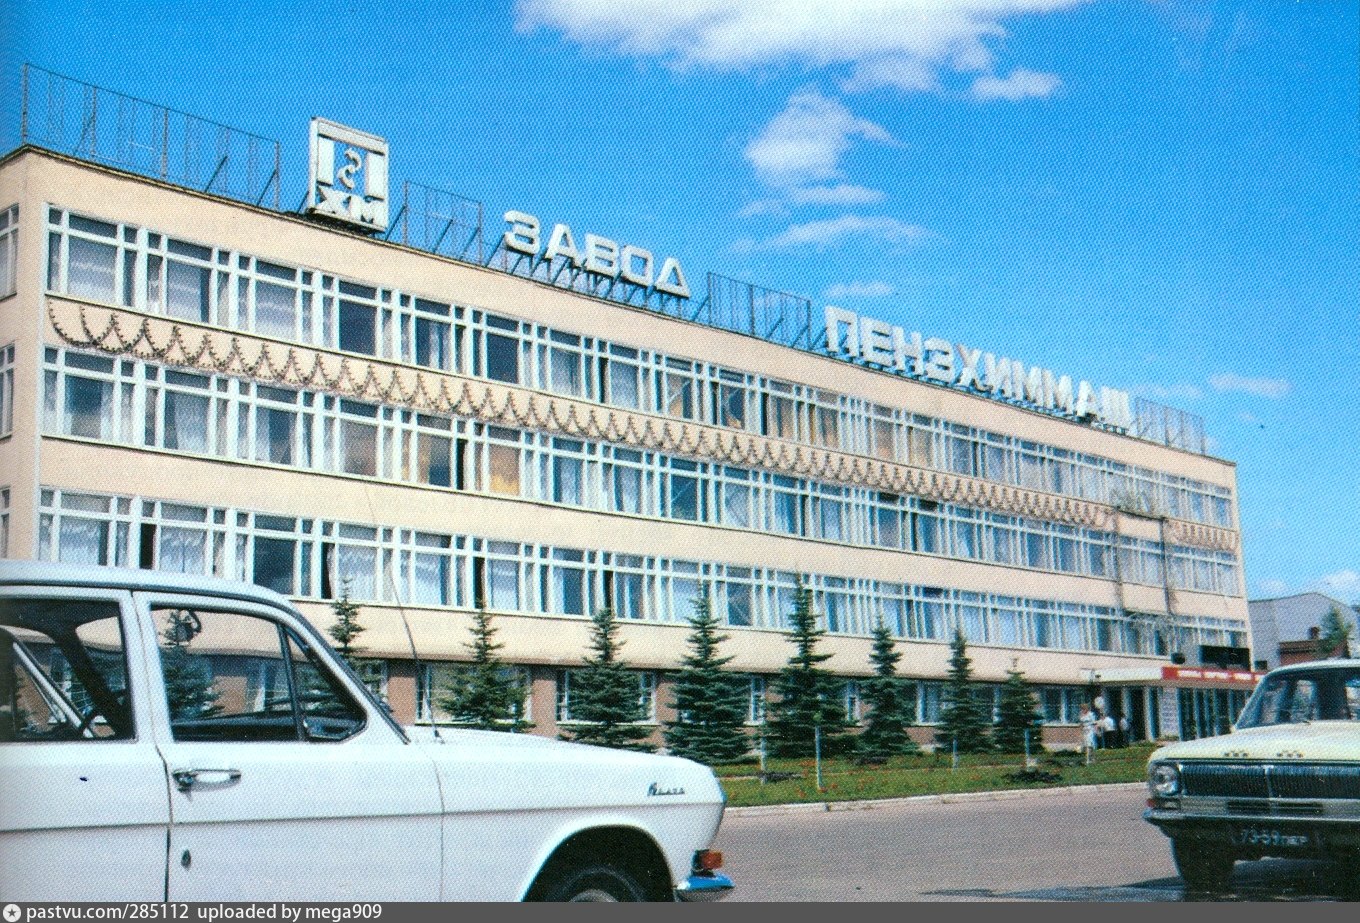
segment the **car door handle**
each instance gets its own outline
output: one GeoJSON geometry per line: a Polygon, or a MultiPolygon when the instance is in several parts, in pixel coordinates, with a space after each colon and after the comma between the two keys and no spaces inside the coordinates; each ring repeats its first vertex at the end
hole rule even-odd
{"type": "Polygon", "coordinates": [[[240,780],[242,774],[240,770],[227,768],[220,769],[210,768],[191,768],[174,770],[170,773],[180,791],[188,791],[197,784],[202,785],[222,786],[234,784],[240,780]]]}

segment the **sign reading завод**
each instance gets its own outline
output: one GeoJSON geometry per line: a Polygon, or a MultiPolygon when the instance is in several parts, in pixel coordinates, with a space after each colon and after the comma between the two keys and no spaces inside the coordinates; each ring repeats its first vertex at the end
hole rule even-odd
{"type": "Polygon", "coordinates": [[[518,211],[507,211],[503,217],[509,225],[503,236],[503,244],[509,250],[548,262],[566,258],[574,267],[595,275],[617,279],[644,288],[686,299],[690,297],[690,291],[677,259],[668,256],[661,262],[660,269],[654,272],[655,259],[650,251],[628,244],[621,246],[613,240],[593,234],[584,235],[582,247],[578,247],[569,226],[561,223],[555,224],[544,246],[540,221],[536,216],[518,211]]]}
{"type": "Polygon", "coordinates": [[[919,332],[906,333],[903,328],[831,305],[825,306],[826,350],[832,354],[842,353],[865,362],[915,377],[1031,405],[1037,409],[1054,412],[1123,429],[1131,428],[1133,420],[1128,393],[1105,387],[1096,388],[1084,380],[1074,385],[1071,378],[1040,367],[1028,367],[1023,363],[935,337],[923,338],[919,332]]]}

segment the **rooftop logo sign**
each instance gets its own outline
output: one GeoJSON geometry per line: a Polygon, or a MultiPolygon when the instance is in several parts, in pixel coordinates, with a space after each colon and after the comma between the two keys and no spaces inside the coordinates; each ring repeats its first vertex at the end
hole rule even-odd
{"type": "Polygon", "coordinates": [[[387,229],[389,216],[388,167],[388,145],[384,139],[322,118],[312,118],[310,132],[310,163],[307,213],[321,216],[371,232],[381,232],[387,229]]]}
{"type": "Polygon", "coordinates": [[[652,252],[630,244],[621,245],[612,239],[586,233],[579,247],[569,225],[556,223],[544,242],[541,222],[536,216],[518,211],[508,211],[503,216],[509,226],[501,240],[506,249],[548,263],[565,261],[573,269],[611,280],[620,280],[640,288],[686,299],[690,297],[690,290],[680,265],[674,257],[666,257],[658,266],[652,252]]]}
{"type": "Polygon", "coordinates": [[[1088,422],[1092,421],[1123,429],[1132,428],[1133,420],[1128,393],[1105,387],[1096,388],[1084,380],[1074,384],[1069,375],[1058,376],[1047,369],[1032,366],[935,337],[926,338],[880,320],[860,316],[840,307],[825,306],[826,350],[833,354],[842,354],[919,379],[966,389],[1088,422]]]}

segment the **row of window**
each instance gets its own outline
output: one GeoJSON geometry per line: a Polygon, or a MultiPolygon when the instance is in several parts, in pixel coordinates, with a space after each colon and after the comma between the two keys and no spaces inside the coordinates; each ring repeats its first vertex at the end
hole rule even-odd
{"type": "Polygon", "coordinates": [[[823,390],[570,333],[442,301],[353,282],[319,272],[272,263],[249,255],[178,240],[132,225],[116,225],[49,208],[48,287],[51,291],[262,335],[527,386],[549,392],[883,458],[1105,503],[1131,504],[1179,518],[1232,527],[1230,489],[911,413],[823,390]]]}
{"type": "MultiPolygon", "coordinates": [[[[453,663],[421,664],[416,681],[416,721],[423,723],[455,723],[456,719],[439,702],[464,665],[453,663]]],[[[1084,687],[1062,686],[1036,686],[1037,708],[1048,725],[1074,725],[1078,723],[1082,704],[1091,695],[1084,687]]],[[[937,725],[946,701],[947,686],[942,682],[903,680],[903,693],[909,722],[919,725],[937,725]]],[[[746,679],[747,695],[747,725],[760,725],[766,721],[770,682],[764,675],[748,675],[746,679]]],[[[579,671],[567,669],[555,671],[555,721],[560,724],[576,721],[571,709],[573,678],[579,671]]],[[[638,681],[638,701],[643,723],[657,723],[657,674],[651,671],[634,671],[638,681]]],[[[859,681],[846,679],[841,684],[841,696],[846,720],[857,724],[868,716],[859,681]]],[[[999,720],[1002,688],[999,684],[974,684],[973,694],[990,709],[993,721],[999,720]]],[[[516,716],[529,722],[533,721],[529,683],[530,671],[523,667],[505,667],[526,693],[516,716]]],[[[381,676],[381,691],[370,681],[370,689],[385,695],[386,664],[382,661],[370,661],[371,676],[381,676]]]]}
{"type": "MultiPolygon", "coordinates": [[[[332,599],[346,589],[355,601],[467,608],[479,606],[502,612],[581,616],[609,606],[625,619],[677,623],[689,619],[701,594],[707,593],[720,620],[733,627],[786,629],[800,575],[788,571],[490,540],[474,537],[279,516],[264,513],[45,489],[40,493],[39,558],[46,560],[142,567],[247,580],[294,597],[332,599]]],[[[1174,638],[1148,618],[1121,616],[1114,608],[814,573],[806,576],[822,626],[832,633],[865,636],[880,620],[899,638],[946,641],[958,627],[970,642],[1015,647],[1160,655],[1195,644],[1244,646],[1245,626],[1232,620],[1182,617],[1174,638]]]]}
{"type": "Polygon", "coordinates": [[[427,414],[222,376],[183,372],[153,364],[47,348],[45,367],[45,428],[48,432],[165,449],[512,496],[604,511],[722,525],[753,530],[1161,586],[1167,566],[1173,586],[1230,595],[1239,592],[1239,571],[1233,553],[1182,546],[1170,547],[1165,562],[1158,543],[1104,532],[860,488],[838,486],[761,471],[690,460],[620,446],[498,427],[438,414],[427,414]]]}

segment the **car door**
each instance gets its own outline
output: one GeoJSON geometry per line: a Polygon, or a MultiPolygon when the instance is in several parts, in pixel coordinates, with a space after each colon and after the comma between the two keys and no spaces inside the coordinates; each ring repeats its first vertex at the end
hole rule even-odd
{"type": "Polygon", "coordinates": [[[145,632],[156,638],[154,669],[163,677],[158,741],[170,789],[169,901],[244,900],[434,900],[440,898],[441,806],[436,772],[429,758],[403,738],[347,674],[337,669],[330,649],[294,615],[260,604],[165,594],[137,594],[145,632]]]}
{"type": "Polygon", "coordinates": [[[129,593],[111,589],[0,586],[0,896],[11,901],[163,901],[165,892],[166,843],[169,815],[164,769],[151,729],[149,681],[137,652],[141,640],[129,593]]]}

